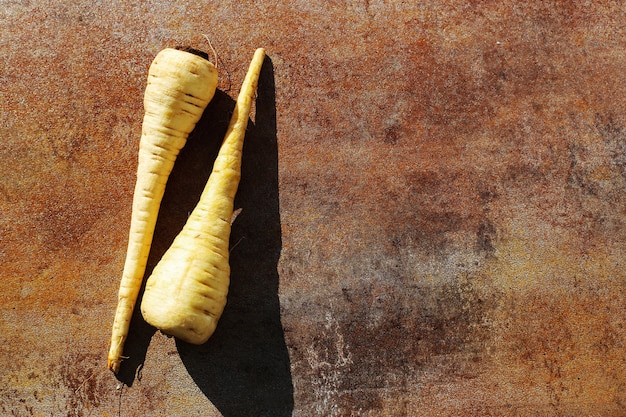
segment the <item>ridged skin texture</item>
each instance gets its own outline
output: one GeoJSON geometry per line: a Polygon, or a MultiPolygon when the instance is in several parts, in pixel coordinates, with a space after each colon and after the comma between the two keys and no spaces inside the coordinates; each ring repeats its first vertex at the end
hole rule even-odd
{"type": "Polygon", "coordinates": [[[198,204],[189,217],[183,229],[166,252],[148,279],[142,300],[141,311],[145,320],[163,332],[194,344],[201,344],[207,341],[214,331],[225,306],[230,281],[229,242],[234,200],[240,180],[243,143],[249,115],[265,53],[263,49],[258,49],[255,53],[238,98],[226,135],[214,164],[213,169],[198,204]]]}

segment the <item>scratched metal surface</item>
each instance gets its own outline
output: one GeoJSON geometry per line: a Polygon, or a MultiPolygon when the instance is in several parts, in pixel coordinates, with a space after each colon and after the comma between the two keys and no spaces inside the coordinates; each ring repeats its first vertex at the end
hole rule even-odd
{"type": "Polygon", "coordinates": [[[626,414],[625,204],[626,182],[626,10],[619,2],[405,1],[259,1],[246,7],[238,2],[61,2],[0,0],[0,317],[0,414],[18,416],[486,416],[614,416],[626,414]],[[127,238],[147,66],[161,48],[185,43],[208,51],[207,34],[219,56],[220,91],[177,162],[165,195],[150,262],[152,266],[177,233],[200,193],[253,50],[262,45],[268,52],[246,143],[243,180],[236,204],[243,209],[233,229],[231,297],[217,332],[205,346],[191,347],[157,333],[135,316],[124,367],[118,380],[104,366],[127,238]]]}

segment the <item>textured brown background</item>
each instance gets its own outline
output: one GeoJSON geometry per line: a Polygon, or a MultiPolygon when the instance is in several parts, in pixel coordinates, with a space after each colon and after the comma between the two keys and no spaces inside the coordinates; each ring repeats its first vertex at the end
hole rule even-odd
{"type": "Polygon", "coordinates": [[[233,2],[141,2],[140,7],[124,1],[0,1],[0,361],[0,414],[16,416],[489,416],[626,416],[626,231],[626,10],[622,2],[516,1],[258,1],[248,6],[233,2]],[[153,56],[162,48],[185,43],[208,51],[205,33],[219,53],[220,91],[176,164],[163,204],[150,265],[164,252],[198,198],[254,48],[264,46],[268,53],[245,147],[244,176],[237,203],[243,210],[233,230],[232,293],[217,334],[203,347],[191,347],[160,335],[136,317],[128,345],[129,357],[118,380],[104,368],[128,230],[146,73],[153,56]]]}

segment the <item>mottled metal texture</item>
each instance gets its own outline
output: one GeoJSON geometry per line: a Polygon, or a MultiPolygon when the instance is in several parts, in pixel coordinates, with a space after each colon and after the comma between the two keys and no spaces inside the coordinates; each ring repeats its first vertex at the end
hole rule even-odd
{"type": "Polygon", "coordinates": [[[0,315],[0,414],[10,416],[530,416],[626,416],[626,230],[626,25],[626,9],[619,1],[374,1],[140,2],[60,2],[0,1],[0,315]],[[219,54],[220,90],[178,161],[167,188],[148,269],[166,249],[199,196],[254,48],[264,46],[268,53],[244,152],[244,174],[236,205],[244,209],[234,224],[231,297],[217,332],[205,346],[192,347],[160,335],[135,316],[127,346],[127,359],[118,380],[104,367],[126,246],[147,68],[160,48],[185,44],[210,52],[205,33],[219,54]]]}

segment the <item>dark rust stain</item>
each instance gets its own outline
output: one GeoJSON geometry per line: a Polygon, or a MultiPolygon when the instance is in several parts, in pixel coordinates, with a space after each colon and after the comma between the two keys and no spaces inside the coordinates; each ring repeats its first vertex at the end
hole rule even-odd
{"type": "Polygon", "coordinates": [[[480,222],[478,227],[477,236],[477,247],[479,252],[484,253],[488,255],[493,255],[495,251],[494,243],[496,236],[496,229],[493,223],[487,218],[483,218],[480,222]]]}
{"type": "Polygon", "coordinates": [[[470,183],[465,173],[451,174],[446,175],[431,171],[410,171],[404,174],[406,188],[390,191],[391,197],[388,201],[391,206],[386,209],[395,213],[386,228],[393,249],[413,247],[421,254],[445,254],[458,237],[459,232],[474,235],[477,249],[486,256],[493,253],[493,240],[496,233],[496,227],[489,217],[489,206],[498,194],[493,190],[485,191],[470,183]]]}
{"type": "MultiPolygon", "coordinates": [[[[327,314],[327,321],[321,324],[322,329],[310,336],[300,334],[308,348],[304,351],[296,350],[294,363],[299,364],[298,375],[308,375],[312,384],[319,384],[319,390],[328,390],[330,395],[336,395],[335,404],[348,415],[357,402],[363,412],[382,410],[382,397],[387,390],[408,390],[420,373],[438,370],[441,382],[477,378],[477,364],[489,357],[491,328],[489,324],[499,301],[493,294],[483,294],[475,289],[469,278],[461,278],[454,282],[432,286],[405,283],[393,288],[388,282],[367,283],[361,288],[342,286],[343,301],[327,314]],[[473,365],[463,364],[458,357],[470,357],[473,365]]],[[[313,392],[306,395],[307,401],[315,401],[313,392]]]]}
{"type": "Polygon", "coordinates": [[[594,125],[606,146],[612,162],[612,164],[618,171],[625,180],[626,178],[626,129],[624,126],[624,120],[620,123],[619,119],[615,117],[611,114],[607,115],[597,114],[594,125]]]}
{"type": "Polygon", "coordinates": [[[87,416],[90,408],[96,408],[101,405],[103,401],[110,398],[111,388],[107,379],[102,378],[102,373],[98,372],[101,368],[101,356],[93,353],[81,353],[71,352],[65,357],[60,365],[54,370],[59,372],[60,380],[61,384],[68,390],[66,402],[66,409],[68,417],[82,417],[87,416]]]}
{"type": "Polygon", "coordinates": [[[400,128],[398,125],[394,125],[388,127],[384,129],[384,137],[383,141],[384,143],[393,145],[393,144],[397,143],[398,140],[400,136],[399,133],[400,128]]]}

